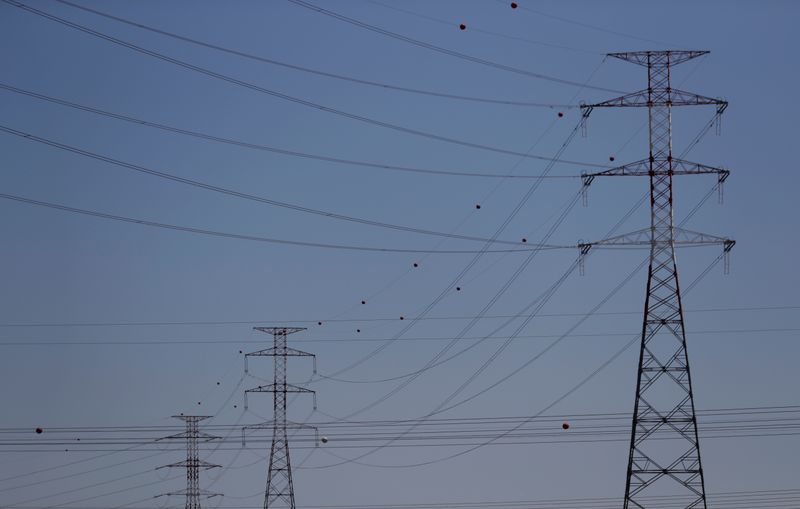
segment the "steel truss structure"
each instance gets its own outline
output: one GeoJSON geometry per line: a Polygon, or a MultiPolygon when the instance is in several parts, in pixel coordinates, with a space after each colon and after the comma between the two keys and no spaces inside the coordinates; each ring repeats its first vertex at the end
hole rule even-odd
{"type": "Polygon", "coordinates": [[[264,509],[284,508],[295,509],[295,499],[289,448],[288,428],[314,428],[307,425],[289,422],[287,418],[287,393],[310,394],[314,397],[314,409],[316,409],[316,396],[313,390],[287,383],[287,365],[288,357],[311,357],[314,361],[314,370],[316,374],[316,360],[315,355],[287,347],[287,335],[306,330],[305,328],[287,327],[254,327],[255,330],[273,335],[273,347],[245,354],[245,371],[248,371],[248,357],[272,357],[274,361],[273,383],[245,390],[245,407],[247,407],[247,394],[252,393],[273,393],[273,421],[242,427],[243,443],[247,429],[273,429],[273,434],[269,459],[269,463],[264,503],[264,509]]]}
{"type": "Polygon", "coordinates": [[[158,468],[184,468],[186,472],[186,489],[176,492],[166,493],[158,496],[166,496],[185,495],[185,509],[201,509],[200,498],[211,498],[223,495],[200,489],[199,471],[220,467],[220,465],[213,464],[199,459],[199,441],[209,441],[220,438],[200,431],[198,423],[211,417],[209,416],[198,416],[178,415],[172,417],[185,421],[186,431],[179,434],[166,437],[162,440],[185,439],[187,455],[185,461],[162,466],[158,468]]]}
{"type": "Polygon", "coordinates": [[[727,170],[673,158],[671,113],[674,106],[712,105],[717,107],[717,119],[727,106],[727,102],[675,89],[671,85],[671,67],[709,53],[705,51],[642,51],[609,54],[609,56],[645,67],[648,73],[648,89],[590,105],[582,105],[583,123],[595,108],[636,107],[647,108],[649,116],[649,155],[646,159],[600,172],[583,174],[584,186],[588,186],[594,178],[603,176],[647,176],[650,184],[650,228],[579,246],[584,256],[593,247],[651,246],[641,343],[624,502],[624,509],[649,507],[648,496],[665,495],[686,501],[685,509],[707,508],[690,369],[688,359],[684,319],[675,253],[676,245],[718,244],[723,246],[727,264],[727,254],[734,245],[733,240],[677,228],[673,224],[673,177],[680,175],[716,174],[720,184],[730,175],[727,170]]]}

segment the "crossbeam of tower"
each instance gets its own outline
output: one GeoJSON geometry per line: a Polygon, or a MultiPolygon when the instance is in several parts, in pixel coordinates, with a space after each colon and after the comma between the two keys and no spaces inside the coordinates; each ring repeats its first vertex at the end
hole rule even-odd
{"type": "Polygon", "coordinates": [[[186,430],[182,433],[163,438],[162,440],[184,439],[186,444],[186,460],[157,468],[184,468],[186,472],[186,488],[180,491],[167,493],[157,496],[174,496],[181,495],[185,496],[185,509],[201,509],[200,498],[210,498],[222,495],[207,491],[200,488],[199,470],[206,470],[220,467],[220,465],[212,464],[199,458],[199,441],[209,441],[220,438],[200,431],[199,426],[200,422],[211,417],[209,416],[200,416],[178,415],[173,417],[185,422],[186,430]]]}
{"type": "Polygon", "coordinates": [[[287,383],[287,365],[288,357],[310,357],[314,359],[314,372],[316,372],[316,360],[313,354],[289,348],[287,344],[287,336],[306,329],[293,327],[254,327],[255,330],[273,335],[273,347],[245,354],[245,372],[248,368],[248,357],[273,357],[273,382],[268,384],[245,390],[245,406],[247,406],[247,396],[251,393],[273,393],[273,420],[265,423],[243,427],[243,442],[247,429],[272,429],[273,433],[270,451],[270,456],[265,493],[264,509],[275,509],[280,508],[295,509],[295,499],[287,429],[312,427],[306,425],[289,422],[287,418],[287,393],[310,394],[314,397],[314,406],[316,410],[316,397],[315,392],[306,388],[287,383]]]}
{"type": "Polygon", "coordinates": [[[727,170],[673,158],[671,115],[673,106],[716,105],[717,117],[727,108],[727,102],[675,89],[671,85],[671,67],[708,53],[707,51],[640,51],[608,54],[609,56],[645,67],[648,72],[648,85],[646,89],[594,104],[581,106],[584,123],[594,108],[634,107],[647,108],[649,119],[649,155],[646,159],[600,172],[583,174],[585,188],[595,177],[616,176],[647,176],[650,184],[650,228],[578,246],[584,255],[593,247],[650,246],[650,255],[629,455],[623,508],[646,508],[647,495],[689,496],[685,509],[707,508],[691,376],[688,359],[684,319],[675,253],[676,245],[720,244],[726,256],[736,242],[730,239],[682,229],[673,225],[673,176],[714,174],[720,184],[730,175],[727,170]]]}

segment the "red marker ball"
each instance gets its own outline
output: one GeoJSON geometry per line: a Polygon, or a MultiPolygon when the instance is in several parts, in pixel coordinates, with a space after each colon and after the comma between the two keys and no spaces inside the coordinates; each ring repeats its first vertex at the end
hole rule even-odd
{"type": "Polygon", "coordinates": [[[413,267],[415,267],[415,268],[419,266],[418,263],[414,262],[416,263],[413,263],[413,267]]]}
{"type": "Polygon", "coordinates": [[[475,208],[478,209],[482,208],[481,207],[481,206],[480,204],[476,204],[475,208]]]}
{"type": "Polygon", "coordinates": [[[39,434],[43,433],[43,428],[39,427],[38,426],[35,430],[36,433],[39,434]]]}
{"type": "Polygon", "coordinates": [[[321,326],[322,324],[321,320],[320,322],[319,320],[318,325],[321,326]]]}
{"type": "Polygon", "coordinates": [[[362,305],[365,305],[366,303],[365,299],[364,301],[363,299],[361,302],[362,305]]]}
{"type": "Polygon", "coordinates": [[[563,112],[558,112],[558,117],[561,118],[565,115],[564,114],[563,112]]]}
{"type": "Polygon", "coordinates": [[[562,429],[566,430],[570,428],[570,427],[569,423],[566,423],[566,422],[562,424],[562,429]]]}
{"type": "Polygon", "coordinates": [[[457,292],[458,291],[461,291],[461,287],[456,287],[457,292]]]}
{"type": "Polygon", "coordinates": [[[400,320],[404,320],[404,316],[400,316],[400,320]]]}
{"type": "Polygon", "coordinates": [[[466,29],[466,25],[462,23],[462,24],[459,25],[460,30],[464,30],[466,29]]]}
{"type": "Polygon", "coordinates": [[[356,332],[359,333],[361,332],[361,329],[357,329],[356,332]]]}
{"type": "Polygon", "coordinates": [[[527,243],[527,238],[523,238],[521,239],[523,243],[527,243]]]}
{"type": "Polygon", "coordinates": [[[611,155],[613,156],[609,156],[609,160],[613,162],[615,160],[615,156],[611,155]]]}
{"type": "Polygon", "coordinates": [[[518,6],[519,5],[515,2],[511,2],[510,6],[511,6],[512,9],[516,9],[518,6]]]}

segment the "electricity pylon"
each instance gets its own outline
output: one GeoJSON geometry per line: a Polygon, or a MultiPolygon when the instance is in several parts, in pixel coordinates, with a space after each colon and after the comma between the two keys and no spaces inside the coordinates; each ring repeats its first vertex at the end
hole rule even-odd
{"type": "Polygon", "coordinates": [[[222,496],[218,493],[214,493],[201,489],[199,483],[199,473],[201,469],[206,470],[220,467],[220,465],[212,464],[199,459],[199,440],[210,441],[219,438],[199,431],[199,422],[210,418],[210,416],[195,416],[179,415],[173,417],[184,421],[186,426],[185,432],[167,437],[161,440],[174,439],[185,439],[187,455],[185,461],[162,466],[157,468],[184,468],[186,472],[186,489],[176,492],[165,493],[157,497],[164,496],[185,495],[185,509],[201,509],[200,499],[222,496]]]}
{"type": "Polygon", "coordinates": [[[722,244],[727,266],[727,254],[734,245],[733,240],[686,230],[673,225],[673,177],[679,175],[716,174],[720,185],[730,173],[726,170],[681,160],[672,156],[671,109],[676,106],[713,105],[717,107],[717,120],[727,106],[727,102],[672,88],[670,77],[673,66],[703,55],[708,51],[643,51],[608,54],[609,56],[646,67],[648,72],[648,89],[591,105],[581,105],[584,123],[594,108],[631,107],[647,107],[649,115],[649,158],[598,173],[584,174],[584,186],[599,176],[648,176],[650,184],[651,223],[649,228],[580,246],[584,255],[592,245],[606,247],[640,245],[650,245],[650,259],[628,465],[624,503],[624,508],[644,508],[647,495],[666,495],[687,498],[686,509],[707,507],[690,370],[687,351],[683,312],[675,253],[675,245],[722,244]]]}
{"type": "Polygon", "coordinates": [[[243,428],[243,442],[245,429],[272,429],[273,433],[264,502],[264,509],[282,508],[295,509],[295,500],[292,476],[287,428],[313,428],[312,426],[296,423],[292,423],[287,420],[287,393],[310,394],[314,397],[314,409],[316,409],[316,396],[314,391],[287,383],[287,361],[289,356],[310,357],[314,358],[314,370],[316,374],[316,357],[312,354],[287,347],[287,336],[306,329],[291,327],[254,327],[255,330],[273,335],[273,347],[245,354],[245,371],[248,371],[247,358],[258,356],[268,356],[274,359],[273,383],[245,390],[245,405],[247,409],[247,393],[273,393],[273,421],[243,428]]]}

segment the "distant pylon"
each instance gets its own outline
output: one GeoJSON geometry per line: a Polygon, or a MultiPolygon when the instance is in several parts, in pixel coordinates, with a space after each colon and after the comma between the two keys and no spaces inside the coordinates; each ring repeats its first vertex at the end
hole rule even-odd
{"type": "Polygon", "coordinates": [[[649,115],[649,158],[602,172],[584,175],[585,188],[597,176],[648,176],[650,182],[651,228],[599,241],[581,245],[583,255],[592,245],[606,246],[650,245],[650,259],[628,465],[624,503],[624,508],[646,508],[648,496],[669,496],[686,509],[707,507],[691,378],[687,353],[684,320],[675,254],[676,244],[722,244],[727,266],[727,254],[734,245],[734,240],[685,230],[673,225],[673,175],[716,174],[720,184],[727,178],[729,171],[673,158],[671,131],[671,110],[672,106],[711,105],[717,106],[717,121],[728,102],[674,89],[670,82],[672,66],[709,53],[705,51],[643,51],[608,54],[613,57],[646,67],[648,71],[648,89],[596,104],[582,106],[584,122],[594,107],[647,107],[649,115]]]}
{"type": "Polygon", "coordinates": [[[186,447],[186,460],[157,468],[184,468],[186,472],[186,489],[176,492],[165,493],[159,496],[185,495],[185,509],[201,509],[200,499],[221,496],[221,494],[202,490],[199,483],[199,471],[220,467],[220,465],[212,464],[199,459],[199,440],[208,441],[219,438],[199,431],[199,422],[210,418],[210,416],[196,416],[178,415],[173,417],[185,421],[186,431],[182,433],[166,437],[161,440],[174,439],[185,439],[186,447]]]}
{"type": "Polygon", "coordinates": [[[268,356],[274,359],[273,383],[245,390],[245,405],[247,409],[247,394],[268,392],[273,394],[273,421],[243,428],[243,437],[246,429],[261,428],[273,429],[273,433],[264,502],[264,509],[273,509],[282,508],[295,509],[295,502],[287,428],[311,428],[311,426],[288,422],[287,417],[287,393],[305,393],[314,395],[314,409],[316,409],[316,396],[314,391],[287,383],[287,359],[291,356],[310,357],[314,358],[314,372],[316,372],[316,360],[314,355],[287,347],[287,335],[305,330],[305,328],[291,327],[253,327],[257,331],[272,334],[274,347],[245,354],[245,371],[248,370],[247,358],[258,356],[268,356]]]}

